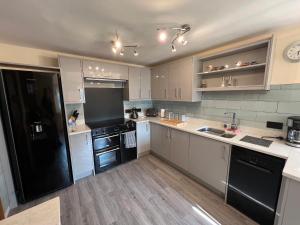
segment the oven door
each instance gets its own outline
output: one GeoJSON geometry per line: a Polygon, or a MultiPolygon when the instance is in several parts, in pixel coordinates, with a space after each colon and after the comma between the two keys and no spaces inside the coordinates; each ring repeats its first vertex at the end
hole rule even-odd
{"type": "Polygon", "coordinates": [[[93,137],[93,145],[94,151],[100,151],[107,148],[112,148],[118,146],[120,146],[120,135],[118,132],[117,134],[113,134],[109,135],[99,136],[93,137]]]}
{"type": "Polygon", "coordinates": [[[118,165],[121,164],[121,155],[119,146],[114,148],[103,151],[97,152],[94,153],[95,165],[95,169],[96,173],[99,173],[104,171],[108,169],[118,165]]]}

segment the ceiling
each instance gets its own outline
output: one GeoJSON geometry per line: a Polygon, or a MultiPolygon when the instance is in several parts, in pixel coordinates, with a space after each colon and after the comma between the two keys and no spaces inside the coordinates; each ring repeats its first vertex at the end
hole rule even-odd
{"type": "Polygon", "coordinates": [[[0,0],[0,42],[78,54],[146,65],[150,65],[170,58],[193,53],[238,38],[282,26],[300,22],[300,0],[212,0],[206,1],[198,0],[65,0],[0,0]],[[191,24],[192,29],[187,36],[189,43],[184,47],[178,47],[176,53],[172,53],[169,45],[158,44],[156,27],[178,25],[185,23],[191,24]],[[116,56],[112,53],[110,43],[117,29],[124,44],[140,44],[139,57],[134,57],[131,53],[124,56],[116,56]]]}

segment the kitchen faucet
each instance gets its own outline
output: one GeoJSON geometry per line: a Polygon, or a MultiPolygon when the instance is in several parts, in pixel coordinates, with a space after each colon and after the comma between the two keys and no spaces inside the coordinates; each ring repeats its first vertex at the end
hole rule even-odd
{"type": "MultiPolygon", "coordinates": [[[[232,114],[232,118],[231,122],[230,127],[232,130],[237,130],[238,127],[237,122],[236,116],[236,112],[225,112],[224,115],[232,114]]],[[[224,124],[224,127],[227,128],[227,124],[224,124]]]]}

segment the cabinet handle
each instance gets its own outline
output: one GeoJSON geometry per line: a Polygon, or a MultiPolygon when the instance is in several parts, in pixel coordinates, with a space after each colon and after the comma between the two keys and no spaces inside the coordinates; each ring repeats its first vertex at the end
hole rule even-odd
{"type": "Polygon", "coordinates": [[[86,145],[88,145],[88,135],[86,133],[85,137],[86,141],[86,145]]]}
{"type": "Polygon", "coordinates": [[[179,88],[179,99],[181,99],[181,88],[179,88]]]}
{"type": "Polygon", "coordinates": [[[141,87],[139,90],[139,98],[141,98],[141,87]]]}
{"type": "Polygon", "coordinates": [[[177,88],[174,89],[175,94],[174,95],[177,100],[177,88]]]}
{"type": "Polygon", "coordinates": [[[164,91],[165,93],[165,98],[167,98],[167,92],[166,87],[164,91]]]}
{"type": "Polygon", "coordinates": [[[151,90],[149,88],[148,95],[149,99],[151,99],[151,90]]]}
{"type": "Polygon", "coordinates": [[[222,159],[226,161],[226,146],[225,145],[223,146],[222,159]]]}

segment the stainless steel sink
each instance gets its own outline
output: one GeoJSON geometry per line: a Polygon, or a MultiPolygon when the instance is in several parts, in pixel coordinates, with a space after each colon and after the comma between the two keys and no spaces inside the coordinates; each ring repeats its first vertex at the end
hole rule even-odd
{"type": "Polygon", "coordinates": [[[231,138],[235,137],[235,134],[225,133],[225,131],[220,129],[213,128],[207,127],[203,127],[205,128],[202,128],[197,131],[202,132],[203,132],[218,136],[226,138],[231,138]]]}

